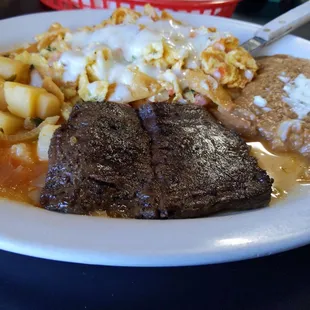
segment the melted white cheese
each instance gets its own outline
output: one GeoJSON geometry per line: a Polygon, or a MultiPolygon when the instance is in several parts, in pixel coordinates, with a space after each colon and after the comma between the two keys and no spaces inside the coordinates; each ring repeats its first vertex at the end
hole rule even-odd
{"type": "MultiPolygon", "coordinates": [[[[154,60],[161,58],[164,52],[164,43],[176,51],[178,59],[184,59],[185,68],[196,68],[200,66],[200,55],[204,49],[213,44],[222,37],[229,36],[227,33],[213,32],[209,31],[207,27],[195,28],[189,25],[180,25],[171,20],[154,22],[151,18],[144,16],[137,20],[135,24],[109,25],[101,29],[90,31],[80,31],[66,35],[65,40],[73,50],[62,53],[59,63],[64,66],[65,71],[63,76],[64,82],[73,82],[77,80],[80,74],[82,74],[88,64],[89,58],[93,56],[96,50],[106,48],[112,51],[112,59],[104,60],[97,57],[95,62],[91,67],[96,76],[101,80],[111,83],[115,83],[122,86],[116,88],[115,92],[120,92],[111,98],[118,102],[122,97],[125,103],[129,97],[128,90],[124,85],[130,85],[133,81],[133,75],[129,68],[137,68],[142,72],[155,79],[172,82],[172,77],[171,73],[166,73],[168,69],[149,64],[154,60]]],[[[173,71],[177,77],[182,79],[182,75],[173,71]]],[[[179,83],[182,88],[186,86],[180,79],[179,83]]],[[[249,79],[253,77],[247,72],[249,79]]]]}
{"type": "Polygon", "coordinates": [[[304,74],[300,74],[296,79],[286,84],[283,89],[286,92],[287,96],[283,97],[283,101],[289,105],[292,109],[298,116],[298,119],[302,119],[306,117],[310,111],[310,80],[304,74]]]}
{"type": "Polygon", "coordinates": [[[152,66],[142,61],[138,61],[140,62],[137,62],[133,65],[135,66],[143,73],[155,79],[157,79],[163,72],[164,71],[160,70],[161,69],[154,66],[152,66]]]}
{"type": "Polygon", "coordinates": [[[78,52],[68,51],[63,53],[59,61],[65,67],[65,71],[63,77],[64,81],[67,82],[75,82],[80,74],[82,73],[85,68],[87,61],[84,55],[80,52],[78,52]]]}
{"type": "Polygon", "coordinates": [[[109,96],[108,100],[111,101],[118,103],[129,102],[133,100],[131,93],[127,86],[122,84],[117,84],[115,90],[112,95],[109,96]]]}
{"type": "Polygon", "coordinates": [[[129,70],[125,64],[119,63],[114,63],[111,67],[108,76],[108,80],[110,84],[117,83],[128,85],[129,85],[132,83],[133,77],[133,73],[129,70]]]}

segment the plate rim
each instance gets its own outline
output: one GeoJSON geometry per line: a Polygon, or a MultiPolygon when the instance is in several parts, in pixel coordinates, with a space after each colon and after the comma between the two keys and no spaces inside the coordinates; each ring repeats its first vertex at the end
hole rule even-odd
{"type": "MultiPolygon", "coordinates": [[[[52,239],[54,231],[47,225],[53,224],[56,228],[65,227],[69,223],[76,227],[86,228],[91,221],[95,231],[102,232],[100,225],[112,226],[112,232],[114,223],[122,221],[121,225],[130,230],[134,226],[142,230],[156,222],[155,226],[161,228],[169,225],[169,229],[182,229],[182,227],[191,228],[190,223],[199,223],[198,227],[193,227],[192,232],[198,234],[205,223],[212,226],[209,221],[218,222],[220,218],[229,220],[232,216],[167,221],[106,219],[59,214],[37,208],[26,206],[20,203],[1,199],[0,204],[0,248],[9,251],[20,254],[61,261],[92,264],[118,266],[183,266],[226,262],[247,259],[275,253],[301,246],[310,242],[310,228],[304,227],[297,231],[291,229],[289,222],[296,222],[300,216],[304,216],[306,222],[310,219],[310,210],[303,208],[296,210],[279,209],[278,205],[264,210],[264,216],[280,212],[291,215],[285,223],[276,223],[283,226],[284,235],[268,239],[261,232],[255,232],[251,241],[242,240],[242,236],[231,238],[231,243],[214,246],[213,252],[203,247],[203,242],[182,250],[182,244],[178,244],[178,250],[169,251],[170,249],[161,252],[160,248],[142,249],[143,242],[139,244],[138,240],[132,240],[134,246],[139,247],[125,253],[122,249],[115,249],[109,240],[94,238],[95,246],[103,244],[104,248],[98,249],[92,247],[80,248],[87,240],[82,239],[81,243],[74,242],[75,232],[70,231],[66,237],[73,240],[73,244],[59,243],[52,239]],[[37,234],[42,233],[42,237],[32,239],[29,233],[33,229],[37,234]],[[31,227],[34,219],[38,221],[37,227],[31,227]],[[12,221],[4,223],[2,219],[8,217],[12,221]],[[22,218],[16,217],[17,212],[21,212],[22,218]],[[233,238],[238,239],[237,243],[233,243],[233,238]],[[24,232],[24,227],[29,227],[28,231],[24,232]],[[44,243],[47,239],[49,243],[44,243]]],[[[72,10],[57,12],[46,12],[23,15],[0,20],[0,30],[3,23],[7,23],[35,18],[39,15],[52,16],[72,14],[81,14],[82,10],[72,10]]],[[[214,21],[220,20],[236,25],[250,27],[254,31],[262,25],[215,16],[205,16],[214,21]]],[[[310,41],[295,36],[289,35],[290,40],[301,40],[310,46],[310,41]]],[[[185,16],[202,16],[197,14],[175,13],[174,16],[180,17],[185,16]]],[[[114,10],[91,10],[83,10],[96,14],[101,11],[108,13],[114,10]]],[[[271,224],[267,233],[271,236],[274,231],[271,224]]],[[[235,215],[242,219],[247,217],[247,213],[235,215]]],[[[168,241],[163,239],[167,244],[174,240],[167,236],[168,241]]],[[[305,205],[310,201],[309,196],[305,198],[305,205]]],[[[294,197],[290,197],[290,202],[294,205],[294,197]]],[[[186,234],[182,232],[187,243],[191,241],[186,239],[186,234]]],[[[260,210],[250,211],[259,214],[260,210]]],[[[235,227],[237,221],[231,226],[235,227]]]]}

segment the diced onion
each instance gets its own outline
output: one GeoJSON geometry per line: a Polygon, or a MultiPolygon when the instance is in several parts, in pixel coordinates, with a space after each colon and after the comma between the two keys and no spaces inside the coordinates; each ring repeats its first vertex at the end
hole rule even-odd
{"type": "Polygon", "coordinates": [[[43,188],[45,184],[46,175],[45,173],[41,175],[35,179],[31,181],[31,185],[38,188],[43,188]]]}
{"type": "Polygon", "coordinates": [[[33,140],[39,136],[40,132],[45,125],[55,125],[58,121],[60,117],[58,116],[52,116],[54,117],[49,117],[44,120],[40,125],[32,130],[27,132],[14,135],[6,135],[1,132],[0,133],[0,141],[5,141],[9,143],[16,143],[23,142],[31,140],[33,140]]]}
{"type": "Polygon", "coordinates": [[[38,205],[40,202],[40,190],[38,189],[34,189],[30,191],[29,191],[28,195],[31,200],[36,204],[38,205]]]}

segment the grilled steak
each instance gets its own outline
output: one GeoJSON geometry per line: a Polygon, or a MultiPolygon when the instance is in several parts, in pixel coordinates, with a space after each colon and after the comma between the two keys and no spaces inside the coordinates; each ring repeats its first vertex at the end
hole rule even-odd
{"type": "Polygon", "coordinates": [[[144,105],[137,112],[128,106],[114,103],[84,103],[75,107],[68,122],[56,131],[52,140],[49,152],[50,161],[46,184],[41,196],[41,205],[48,209],[67,213],[90,214],[95,211],[107,211],[108,215],[115,217],[144,218],[186,218],[203,216],[223,210],[246,210],[265,206],[270,202],[272,182],[264,170],[259,168],[255,159],[249,155],[249,149],[245,142],[235,133],[225,128],[214,120],[204,108],[190,105],[161,103],[144,105]]]}
{"type": "Polygon", "coordinates": [[[135,112],[129,105],[123,105],[112,103],[85,103],[75,106],[68,122],[60,127],[55,133],[52,139],[49,151],[49,169],[45,187],[41,195],[41,203],[46,209],[68,213],[83,214],[90,214],[95,211],[105,211],[111,216],[141,218],[157,218],[157,209],[156,194],[152,194],[153,180],[153,171],[151,167],[151,160],[149,150],[149,138],[147,134],[142,128],[135,112]]]}
{"type": "Polygon", "coordinates": [[[143,105],[139,112],[143,124],[151,138],[152,142],[151,148],[153,169],[157,180],[159,180],[161,195],[163,201],[160,205],[160,216],[166,218],[186,218],[203,216],[223,210],[245,210],[267,206],[270,201],[272,182],[266,172],[258,167],[256,159],[249,155],[249,147],[236,133],[225,128],[217,122],[205,109],[198,106],[179,104],[157,104],[143,105]]]}

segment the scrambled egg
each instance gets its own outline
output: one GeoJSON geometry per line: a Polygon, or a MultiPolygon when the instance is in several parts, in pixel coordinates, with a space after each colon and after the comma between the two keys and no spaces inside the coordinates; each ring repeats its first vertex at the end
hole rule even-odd
{"type": "Polygon", "coordinates": [[[43,78],[50,77],[64,93],[65,101],[73,103],[78,97],[86,101],[102,101],[112,99],[118,102],[131,102],[144,99],[155,101],[167,97],[173,101],[195,102],[196,95],[203,96],[219,104],[229,105],[230,101],[225,88],[242,88],[253,79],[258,68],[255,61],[250,54],[240,47],[238,39],[227,33],[218,32],[216,28],[198,27],[182,24],[164,11],[160,17],[153,7],[147,5],[143,14],[124,8],[117,9],[110,18],[95,26],[82,28],[75,32],[63,27],[57,23],[53,24],[47,32],[36,37],[36,44],[22,50],[11,53],[10,57],[34,66],[43,78]],[[216,87],[203,88],[203,94],[201,94],[202,85],[209,81],[211,76],[216,82],[216,87]],[[225,97],[225,103],[220,99],[225,97]]]}

